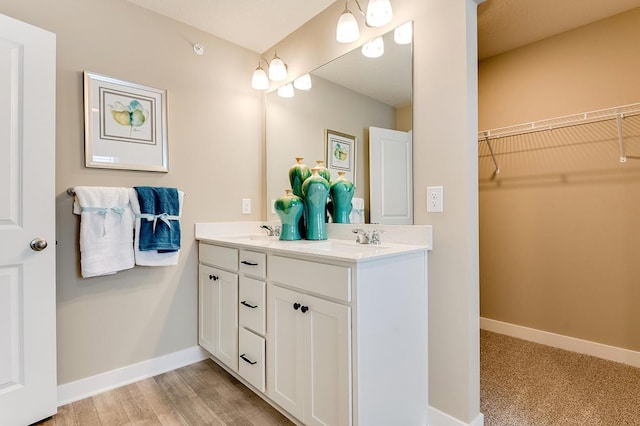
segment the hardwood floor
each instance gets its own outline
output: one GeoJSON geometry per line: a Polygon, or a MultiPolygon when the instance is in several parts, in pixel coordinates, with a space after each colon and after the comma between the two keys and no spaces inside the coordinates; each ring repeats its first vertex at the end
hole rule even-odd
{"type": "Polygon", "coordinates": [[[58,408],[58,414],[37,424],[41,426],[66,425],[88,426],[99,425],[107,426],[116,425],[257,425],[261,426],[278,425],[293,425],[290,421],[221,368],[211,360],[206,360],[91,397],[58,408]]]}

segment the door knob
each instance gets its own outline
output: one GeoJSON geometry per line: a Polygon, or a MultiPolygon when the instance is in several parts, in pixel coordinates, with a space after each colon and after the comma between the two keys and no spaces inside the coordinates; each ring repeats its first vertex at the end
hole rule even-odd
{"type": "Polygon", "coordinates": [[[45,239],[41,238],[36,238],[32,240],[31,239],[30,245],[31,249],[35,251],[41,251],[45,249],[48,245],[47,241],[45,239]]]}

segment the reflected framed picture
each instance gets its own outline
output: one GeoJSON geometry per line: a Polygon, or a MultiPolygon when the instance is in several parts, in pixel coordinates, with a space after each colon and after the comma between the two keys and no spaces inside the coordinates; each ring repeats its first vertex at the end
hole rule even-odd
{"type": "Polygon", "coordinates": [[[356,162],[356,150],[357,140],[355,136],[350,135],[329,129],[325,129],[325,162],[326,166],[330,171],[332,180],[338,177],[338,171],[346,173],[343,175],[355,185],[356,172],[355,168],[356,162]]]}
{"type": "Polygon", "coordinates": [[[91,72],[84,71],[85,167],[164,172],[168,172],[166,91],[134,83],[124,81],[91,72]]]}

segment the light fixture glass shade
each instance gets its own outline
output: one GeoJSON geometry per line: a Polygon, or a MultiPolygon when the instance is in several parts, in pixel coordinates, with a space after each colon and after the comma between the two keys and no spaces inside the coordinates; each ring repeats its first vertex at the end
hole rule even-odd
{"type": "Polygon", "coordinates": [[[312,88],[312,84],[310,74],[306,74],[301,76],[294,80],[293,85],[295,89],[302,90],[309,90],[312,88]]]}
{"type": "Polygon", "coordinates": [[[360,35],[358,24],[353,14],[349,11],[345,9],[345,10],[339,19],[336,30],[336,40],[341,43],[350,43],[355,41],[359,39],[360,35]]]}
{"type": "Polygon", "coordinates": [[[378,58],[384,54],[384,42],[382,37],[377,37],[362,46],[362,53],[365,57],[372,58],[378,58]]]}
{"type": "Polygon", "coordinates": [[[282,60],[275,54],[274,57],[271,61],[269,65],[269,79],[273,81],[281,81],[287,79],[287,71],[286,66],[282,60]]]}
{"type": "Polygon", "coordinates": [[[277,92],[278,96],[279,96],[283,98],[290,98],[294,96],[294,88],[291,82],[286,84],[278,88],[277,92]]]}
{"type": "Polygon", "coordinates": [[[390,0],[370,0],[367,7],[366,16],[366,21],[369,26],[374,27],[380,27],[385,25],[391,21],[393,16],[390,0]]]}
{"type": "Polygon", "coordinates": [[[394,40],[397,44],[401,45],[410,44],[412,41],[412,22],[410,21],[398,27],[394,31],[394,40]]]}
{"type": "Polygon", "coordinates": [[[253,74],[251,83],[251,87],[257,90],[265,90],[269,88],[269,80],[266,73],[262,67],[258,65],[258,67],[253,74]]]}

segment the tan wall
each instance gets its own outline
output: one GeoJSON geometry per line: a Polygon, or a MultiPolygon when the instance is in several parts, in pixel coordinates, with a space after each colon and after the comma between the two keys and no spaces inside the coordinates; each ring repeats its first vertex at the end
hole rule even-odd
{"type": "MultiPolygon", "coordinates": [[[[377,29],[360,26],[363,42],[409,20],[414,20],[414,94],[413,98],[414,164],[414,216],[417,224],[432,224],[434,228],[434,248],[429,257],[429,405],[464,422],[472,422],[479,413],[479,341],[477,185],[477,95],[476,4],[473,0],[393,0],[394,20],[389,25],[377,29]],[[445,194],[445,212],[441,214],[426,214],[426,186],[443,185],[445,194]]],[[[337,2],[276,46],[278,53],[288,64],[291,79],[301,75],[355,48],[356,44],[342,45],[334,41],[336,21],[343,10],[342,2],[337,2]]],[[[272,50],[264,57],[272,57],[272,50]]]]}
{"type": "Polygon", "coordinates": [[[412,105],[405,105],[407,106],[398,107],[396,110],[396,130],[407,131],[412,130],[412,124],[413,126],[412,118],[413,120],[412,113],[412,105]]]}
{"type": "MultiPolygon", "coordinates": [[[[637,225],[640,212],[640,116],[624,119],[625,141],[629,162],[620,164],[616,124],[611,122],[502,140],[494,142],[501,173],[492,179],[492,165],[485,143],[480,143],[480,239],[481,313],[483,317],[638,351],[640,347],[640,318],[637,314],[640,289],[636,265],[640,256],[640,229],[637,225]]],[[[630,11],[481,62],[479,70],[479,126],[481,130],[640,102],[640,49],[640,8],[630,11]]]]}
{"type": "Polygon", "coordinates": [[[57,305],[58,381],[62,384],[194,346],[197,342],[197,252],[194,240],[194,223],[199,221],[260,219],[262,212],[263,147],[262,142],[261,94],[251,89],[249,83],[259,55],[137,7],[123,0],[60,0],[54,1],[24,0],[0,3],[0,12],[57,33],[57,121],[56,142],[57,242],[57,305]],[[139,267],[107,277],[84,279],[79,278],[78,235],[78,217],[72,215],[72,199],[65,194],[65,189],[77,185],[126,186],[140,185],[176,186],[186,192],[180,264],[175,267],[139,267]],[[169,174],[143,172],[91,169],[84,167],[83,146],[82,73],[83,69],[168,90],[169,174]],[[254,215],[240,216],[241,198],[253,199],[254,215]],[[205,47],[205,56],[195,56],[191,45],[197,42],[205,47]],[[217,70],[221,57],[225,66],[217,70]]]}
{"type": "MultiPolygon", "coordinates": [[[[325,160],[325,129],[339,131],[356,137],[357,142],[356,155],[356,182],[355,196],[364,198],[367,219],[369,212],[369,161],[368,144],[369,136],[368,127],[373,126],[388,128],[395,128],[395,109],[388,105],[323,79],[313,76],[313,89],[307,92],[297,91],[295,98],[281,98],[274,91],[266,96],[266,133],[267,201],[284,195],[284,190],[290,187],[288,176],[288,168],[294,163],[296,157],[304,157],[304,163],[311,167],[315,166],[315,160],[325,160]]],[[[269,209],[267,219],[278,220],[278,216],[269,209]]],[[[338,178],[334,171],[331,179],[338,178]]]]}

